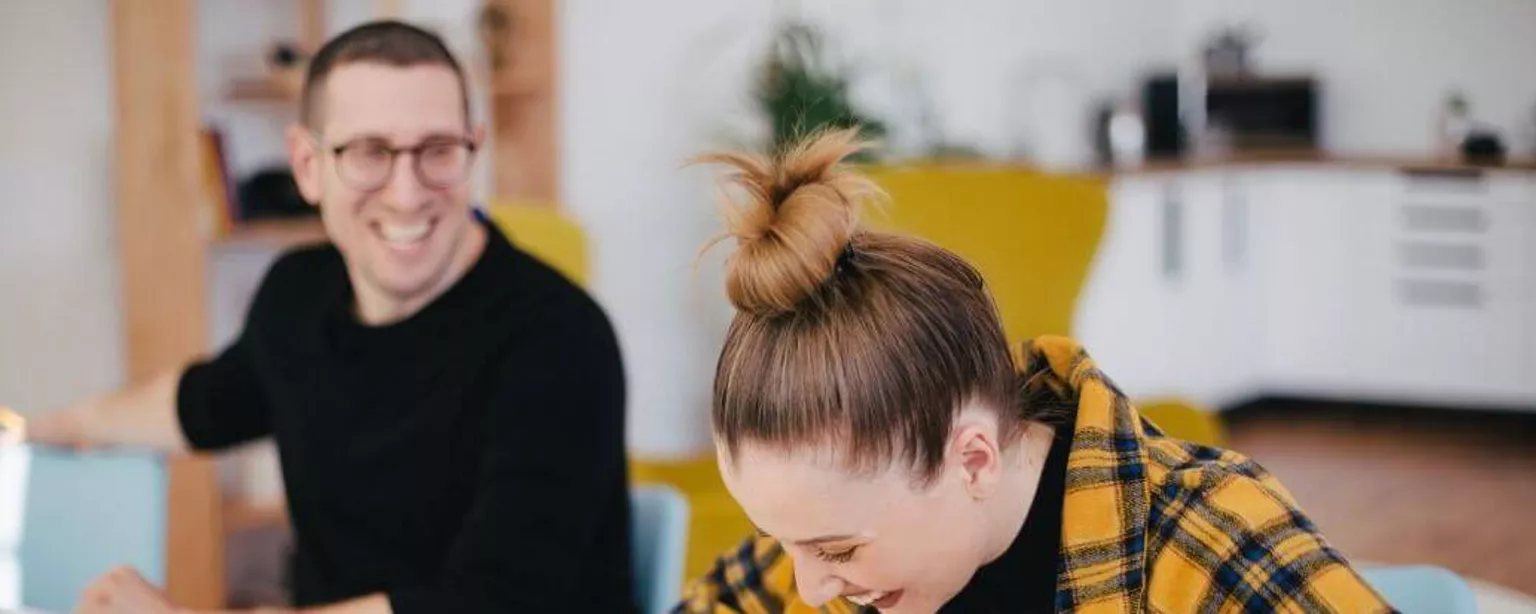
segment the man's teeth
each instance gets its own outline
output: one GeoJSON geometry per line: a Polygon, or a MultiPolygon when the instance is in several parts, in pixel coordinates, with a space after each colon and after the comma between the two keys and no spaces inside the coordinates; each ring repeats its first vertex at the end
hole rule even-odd
{"type": "Polygon", "coordinates": [[[846,598],[858,605],[866,607],[886,596],[887,592],[874,592],[855,596],[847,596],[846,598]]]}
{"type": "Polygon", "coordinates": [[[380,233],[386,241],[394,243],[410,243],[418,240],[425,236],[430,229],[430,223],[422,223],[408,226],[389,224],[380,224],[380,233]]]}

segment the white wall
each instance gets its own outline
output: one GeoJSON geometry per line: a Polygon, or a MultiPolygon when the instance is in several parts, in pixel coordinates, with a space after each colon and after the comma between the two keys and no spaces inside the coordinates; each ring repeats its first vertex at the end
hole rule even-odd
{"type": "Polygon", "coordinates": [[[726,315],[719,300],[717,258],[705,262],[696,274],[692,267],[696,253],[717,228],[710,204],[711,185],[701,169],[682,169],[686,158],[755,129],[738,123],[748,105],[745,95],[751,53],[762,40],[768,5],[765,1],[661,0],[640,3],[611,0],[567,0],[561,7],[562,112],[561,117],[563,200],[586,227],[592,243],[595,293],[607,306],[621,336],[630,390],[630,440],[636,452],[649,456],[680,456],[698,452],[708,442],[706,416],[710,378],[726,315]]]}
{"type": "Polygon", "coordinates": [[[971,0],[960,4],[913,0],[848,0],[841,2],[801,2],[783,12],[807,14],[827,26],[864,74],[860,90],[866,103],[905,124],[913,95],[898,84],[915,74],[927,87],[946,137],[998,156],[1029,151],[1031,91],[1046,76],[1064,75],[1086,102],[1135,93],[1139,77],[1150,69],[1192,66],[1206,37],[1222,23],[1254,23],[1265,36],[1254,53],[1261,71],[1277,73],[1314,72],[1324,84],[1323,143],[1336,152],[1409,156],[1432,154],[1434,120],[1447,91],[1459,87],[1471,97],[1474,114],[1510,139],[1518,155],[1536,156],[1536,74],[1528,65],[1536,53],[1536,4],[1528,0],[1379,0],[1274,2],[1262,0],[1089,0],[1065,4],[1043,0],[971,0]]]}
{"type": "MultiPolygon", "coordinates": [[[[1067,5],[1049,0],[969,0],[960,4],[918,0],[851,0],[840,2],[805,2],[785,13],[803,15],[826,28],[836,44],[860,72],[862,101],[882,116],[897,115],[897,131],[913,129],[912,105],[918,97],[929,97],[944,139],[973,146],[991,155],[1010,156],[1028,151],[1031,126],[1028,120],[1034,92],[1051,79],[1061,79],[1089,105],[1098,98],[1131,94],[1137,76],[1146,70],[1172,64],[1170,3],[1122,0],[1082,0],[1067,5]]],[[[898,134],[903,144],[916,141],[898,134]]]]}
{"type": "Polygon", "coordinates": [[[103,0],[6,0],[0,3],[0,170],[0,402],[25,412],[46,409],[115,387],[123,378],[114,212],[111,187],[112,111],[107,6],[103,0]]]}

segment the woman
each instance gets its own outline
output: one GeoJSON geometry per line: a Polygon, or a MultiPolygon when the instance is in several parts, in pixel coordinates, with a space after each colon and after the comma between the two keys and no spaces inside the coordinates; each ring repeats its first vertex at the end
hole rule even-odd
{"type": "Polygon", "coordinates": [[[840,163],[861,147],[853,130],[820,134],[773,161],[735,153],[704,157],[734,167],[733,179],[749,200],[727,209],[729,232],[740,246],[727,264],[727,293],[737,309],[719,361],[711,416],[723,481],[761,533],[691,586],[679,612],[852,612],[868,606],[883,612],[1212,612],[1221,611],[1372,612],[1390,610],[1318,532],[1281,485],[1250,460],[1235,453],[1169,439],[1141,417],[1081,348],[1065,338],[1041,338],[1010,352],[993,304],[977,271],[955,255],[918,239],[864,230],[858,223],[859,207],[880,195],[878,187],[840,163]]]}

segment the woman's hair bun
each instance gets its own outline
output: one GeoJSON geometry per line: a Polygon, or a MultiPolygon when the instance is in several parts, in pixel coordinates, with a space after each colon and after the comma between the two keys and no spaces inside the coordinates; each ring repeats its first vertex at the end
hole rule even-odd
{"type": "Polygon", "coordinates": [[[859,231],[859,213],[863,202],[882,193],[873,181],[846,166],[844,160],[869,146],[860,137],[858,128],[814,132],[780,154],[771,157],[739,152],[716,152],[699,157],[699,161],[725,164],[731,168],[727,181],[744,191],[745,199],[725,199],[726,232],[716,240],[734,237],[739,246],[726,263],[726,285],[728,297],[738,310],[764,317],[793,311],[836,273],[839,259],[859,231]]]}

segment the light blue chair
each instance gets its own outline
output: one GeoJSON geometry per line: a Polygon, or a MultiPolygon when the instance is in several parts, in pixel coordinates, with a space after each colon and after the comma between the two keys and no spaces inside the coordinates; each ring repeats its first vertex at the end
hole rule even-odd
{"type": "Polygon", "coordinates": [[[1458,575],[1444,568],[1427,566],[1414,566],[1362,567],[1360,573],[1388,602],[1404,614],[1477,614],[1476,598],[1470,586],[1458,575]]]}
{"type": "MultiPolygon", "coordinates": [[[[72,611],[82,590],[95,578],[119,565],[136,567],[151,583],[164,586],[168,478],[164,460],[152,455],[119,452],[79,454],[45,448],[26,448],[31,454],[24,491],[19,548],[21,604],[25,607],[54,612],[72,611]]],[[[23,448],[10,448],[0,453],[14,453],[23,448]]]]}
{"type": "Polygon", "coordinates": [[[657,484],[632,486],[632,556],[638,605],[643,614],[665,614],[680,601],[683,586],[690,512],[687,500],[680,492],[668,486],[657,484]]]}

